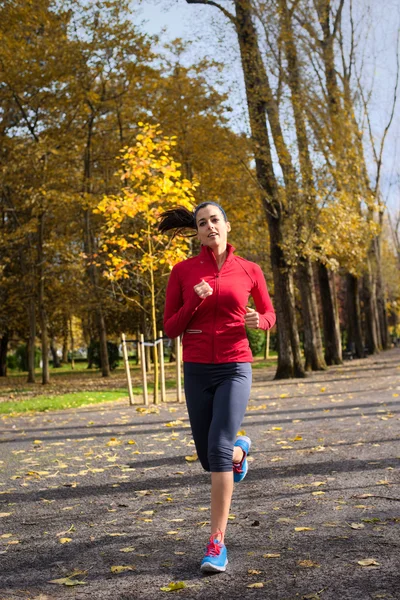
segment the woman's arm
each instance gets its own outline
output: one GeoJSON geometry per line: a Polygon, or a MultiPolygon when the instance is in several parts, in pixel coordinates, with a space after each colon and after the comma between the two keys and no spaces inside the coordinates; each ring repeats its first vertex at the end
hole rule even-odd
{"type": "Polygon", "coordinates": [[[176,267],[174,267],[171,272],[167,287],[164,315],[164,329],[168,337],[175,338],[179,336],[183,333],[194,314],[203,301],[203,300],[193,289],[187,302],[183,301],[182,287],[176,267]]]}
{"type": "Polygon", "coordinates": [[[259,315],[258,326],[257,328],[265,330],[271,329],[274,325],[276,321],[276,316],[268,291],[265,279],[261,268],[255,264],[253,272],[254,278],[254,284],[251,293],[255,303],[256,309],[259,315]]]}

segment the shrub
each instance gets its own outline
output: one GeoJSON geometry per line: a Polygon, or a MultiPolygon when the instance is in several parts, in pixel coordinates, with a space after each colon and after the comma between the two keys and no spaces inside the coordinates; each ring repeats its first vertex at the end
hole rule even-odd
{"type": "MultiPolygon", "coordinates": [[[[96,367],[101,368],[100,343],[99,341],[92,341],[88,347],[88,360],[89,364],[93,363],[96,367]]],[[[107,349],[110,368],[112,371],[118,366],[119,362],[119,353],[118,346],[114,343],[107,341],[107,349]]]]}
{"type": "Polygon", "coordinates": [[[265,346],[265,330],[258,330],[246,328],[246,331],[250,346],[253,356],[256,356],[263,353],[265,346]]]}
{"type": "MultiPolygon", "coordinates": [[[[7,364],[8,368],[13,369],[17,369],[21,371],[28,371],[28,345],[24,344],[16,347],[15,353],[7,356],[7,364]]],[[[34,362],[37,369],[40,366],[41,354],[40,350],[35,347],[35,358],[34,362]]]]}

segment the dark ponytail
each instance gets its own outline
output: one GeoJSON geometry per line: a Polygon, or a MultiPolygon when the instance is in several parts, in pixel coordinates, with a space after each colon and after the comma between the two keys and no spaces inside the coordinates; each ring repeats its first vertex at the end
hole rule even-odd
{"type": "MultiPolygon", "coordinates": [[[[213,201],[205,201],[197,206],[193,212],[182,206],[175,207],[166,211],[161,214],[161,220],[158,226],[159,231],[163,233],[172,229],[176,229],[172,237],[183,233],[187,229],[197,229],[196,217],[199,210],[209,205],[216,206],[221,212],[226,222],[228,221],[227,216],[223,208],[217,203],[213,201]]],[[[186,233],[185,236],[190,237],[196,235],[195,233],[191,234],[186,233]]]]}
{"type": "MultiPolygon", "coordinates": [[[[161,214],[161,220],[158,226],[159,231],[163,233],[172,229],[175,229],[174,236],[182,233],[186,229],[196,229],[195,213],[182,206],[176,207],[166,211],[161,214]]],[[[195,235],[195,233],[187,235],[195,235]]]]}

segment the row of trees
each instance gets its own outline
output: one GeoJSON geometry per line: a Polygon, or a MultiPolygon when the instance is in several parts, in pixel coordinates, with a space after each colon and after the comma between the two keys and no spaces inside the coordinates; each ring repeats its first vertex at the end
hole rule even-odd
{"type": "Polygon", "coordinates": [[[109,374],[107,339],[128,332],[144,331],[150,339],[161,328],[165,286],[170,266],[197,248],[194,240],[178,241],[156,235],[155,224],[161,211],[174,204],[216,199],[226,206],[233,228],[231,240],[243,256],[260,263],[268,277],[278,315],[278,378],[304,374],[304,369],[320,369],[341,361],[340,305],[346,314],[348,340],[362,357],[365,339],[372,353],[388,346],[388,309],[394,317],[399,294],[395,255],[384,235],[384,209],[379,187],[381,152],[377,151],[378,175],[373,185],[368,178],[350,65],[346,60],[342,31],[342,1],[334,14],[328,0],[314,3],[299,0],[289,7],[285,1],[266,3],[238,0],[232,3],[234,13],[213,2],[234,26],[240,48],[252,135],[250,139],[229,129],[227,100],[214,86],[222,65],[200,60],[188,66],[188,50],[179,39],[159,52],[158,40],[142,35],[128,1],[106,0],[94,3],[44,0],[33,3],[4,1],[0,9],[0,135],[1,142],[0,233],[0,375],[5,375],[7,350],[16,339],[28,342],[29,380],[34,381],[35,345],[39,336],[43,358],[42,383],[49,382],[48,354],[74,344],[75,324],[79,318],[86,341],[99,340],[103,377],[109,374]],[[299,328],[303,332],[305,365],[301,357],[299,328]],[[341,297],[345,281],[346,303],[341,297]]]}
{"type": "Polygon", "coordinates": [[[370,180],[365,159],[362,128],[357,117],[357,97],[361,96],[367,119],[368,107],[355,73],[357,40],[351,2],[324,0],[278,0],[267,2],[252,0],[233,0],[229,10],[217,2],[203,0],[187,0],[188,4],[211,5],[222,12],[229,26],[233,26],[238,41],[244,78],[257,177],[269,230],[279,342],[278,376],[304,375],[304,366],[301,358],[296,311],[294,279],[297,274],[304,324],[305,368],[317,369],[342,361],[342,353],[334,271],[340,267],[345,274],[347,286],[348,338],[360,358],[364,355],[360,294],[362,289],[366,344],[372,353],[388,347],[388,311],[386,290],[382,270],[382,236],[384,208],[380,190],[383,144],[392,120],[397,92],[398,72],[392,111],[378,149],[372,140],[376,165],[375,182],[370,180]],[[324,354],[319,322],[314,277],[317,272],[322,301],[324,354]],[[291,123],[295,139],[289,139],[287,122],[291,123]],[[273,152],[277,155],[278,168],[274,162],[273,152]]]}

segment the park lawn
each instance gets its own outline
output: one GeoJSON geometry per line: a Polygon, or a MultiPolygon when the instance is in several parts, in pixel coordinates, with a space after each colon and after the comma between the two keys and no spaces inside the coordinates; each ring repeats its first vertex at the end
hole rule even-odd
{"type": "MultiPolygon", "coordinates": [[[[129,404],[127,388],[107,391],[93,391],[75,392],[58,395],[44,395],[18,401],[10,401],[0,402],[0,414],[14,414],[30,412],[39,412],[60,410],[101,403],[122,400],[126,400],[127,407],[129,404]]],[[[143,387],[134,387],[133,392],[134,396],[142,397],[143,387]]],[[[165,383],[167,388],[174,387],[175,382],[171,381],[165,383]]],[[[148,389],[149,397],[153,392],[153,386],[148,384],[148,389]]]]}

